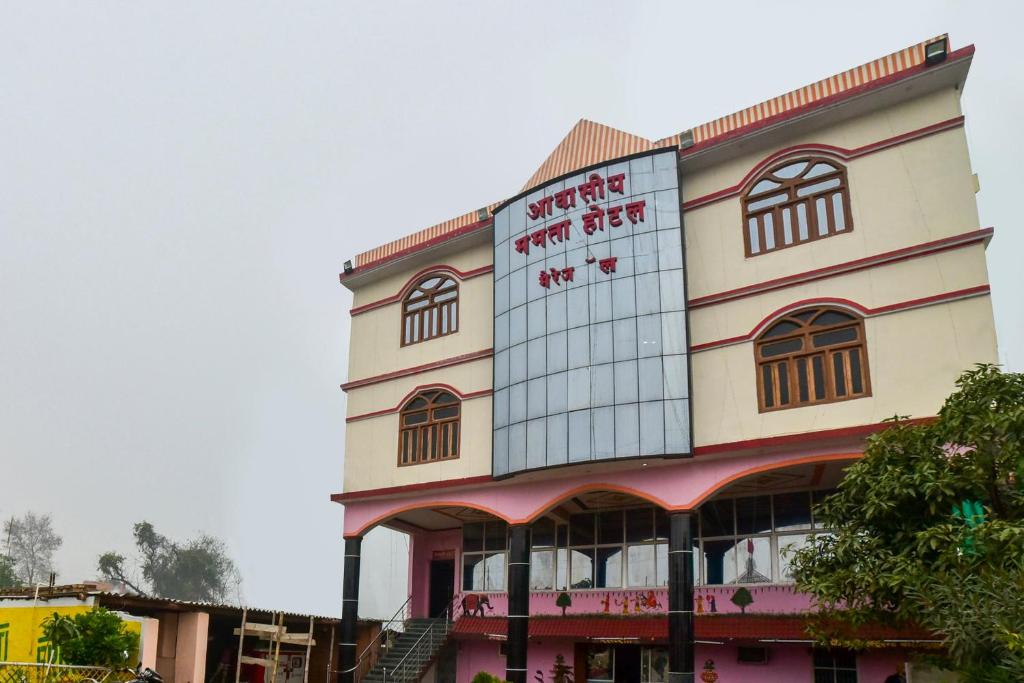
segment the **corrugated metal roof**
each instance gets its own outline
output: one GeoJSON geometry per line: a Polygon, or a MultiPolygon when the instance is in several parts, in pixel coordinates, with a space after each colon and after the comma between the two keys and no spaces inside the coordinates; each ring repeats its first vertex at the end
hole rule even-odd
{"type": "MultiPolygon", "coordinates": [[[[97,590],[95,584],[72,584],[52,587],[40,587],[39,592],[39,599],[96,597],[101,604],[109,605],[116,603],[154,609],[162,607],[180,610],[184,609],[230,611],[241,613],[244,608],[251,614],[264,614],[268,615],[283,613],[285,617],[307,619],[311,617],[319,621],[329,621],[340,622],[340,617],[295,612],[268,608],[202,601],[194,601],[160,597],[153,597],[102,590],[97,590]]],[[[35,596],[35,588],[4,589],[0,599],[32,600],[35,596]]],[[[361,618],[360,621],[375,621],[361,618]]]]}

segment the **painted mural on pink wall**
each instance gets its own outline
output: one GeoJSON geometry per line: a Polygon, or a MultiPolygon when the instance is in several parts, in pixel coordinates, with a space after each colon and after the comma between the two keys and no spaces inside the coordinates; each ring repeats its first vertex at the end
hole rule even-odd
{"type": "MultiPolygon", "coordinates": [[[[668,595],[666,588],[650,589],[599,590],[591,591],[543,591],[530,593],[530,615],[583,615],[604,614],[626,616],[667,613],[668,595]]],[[[808,611],[810,607],[810,596],[795,591],[792,586],[774,585],[768,586],[745,587],[751,602],[733,600],[740,588],[733,586],[696,587],[694,593],[694,610],[696,614],[729,613],[792,613],[808,611]]],[[[507,616],[507,593],[475,593],[467,592],[457,596],[456,603],[464,606],[458,613],[478,616],[507,616]]]]}

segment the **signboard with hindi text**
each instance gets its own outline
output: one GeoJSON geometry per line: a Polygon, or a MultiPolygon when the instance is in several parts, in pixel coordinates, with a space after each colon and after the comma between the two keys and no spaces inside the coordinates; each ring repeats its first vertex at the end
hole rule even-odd
{"type": "Polygon", "coordinates": [[[689,455],[692,451],[689,365],[686,324],[685,268],[676,149],[665,149],[612,161],[551,181],[501,205],[494,213],[494,420],[493,475],[498,476],[558,465],[645,456],[689,455]]]}

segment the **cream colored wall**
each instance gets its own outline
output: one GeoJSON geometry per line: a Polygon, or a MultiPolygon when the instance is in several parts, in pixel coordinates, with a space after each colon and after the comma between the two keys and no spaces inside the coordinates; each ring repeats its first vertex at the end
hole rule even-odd
{"type": "MultiPolygon", "coordinates": [[[[823,279],[801,285],[779,289],[752,296],[690,310],[691,344],[695,346],[749,334],[760,321],[783,307],[808,299],[831,298],[847,299],[869,309],[873,309],[987,284],[988,280],[984,246],[979,242],[964,247],[823,279]]],[[[792,249],[798,252],[803,246],[792,249]]]]}
{"type": "MultiPolygon", "coordinates": [[[[349,360],[349,381],[365,378],[491,348],[493,337],[493,278],[490,273],[460,281],[458,331],[447,336],[401,347],[401,303],[397,302],[352,316],[349,360]]],[[[355,291],[354,303],[356,307],[397,295],[413,276],[423,269],[421,265],[355,291]]],[[[492,248],[480,245],[446,257],[442,263],[463,272],[492,264],[492,248]]]]}
{"type": "Polygon", "coordinates": [[[872,397],[758,414],[752,342],[694,353],[693,364],[695,439],[698,446],[876,423],[894,415],[927,416],[934,415],[947,395],[953,390],[955,377],[975,362],[995,362],[995,341],[990,298],[984,296],[869,318],[865,322],[868,364],[872,389],[872,397]]]}
{"type": "MultiPolygon", "coordinates": [[[[397,302],[353,316],[349,362],[349,381],[380,375],[489,349],[493,343],[493,279],[490,273],[460,281],[458,332],[450,335],[402,347],[400,341],[401,302],[397,302]]],[[[490,474],[491,468],[491,397],[487,395],[463,401],[459,459],[402,467],[397,466],[398,412],[348,422],[346,432],[344,491],[353,491],[490,474]]],[[[440,383],[450,385],[463,394],[491,390],[493,378],[491,357],[350,389],[347,393],[347,417],[396,408],[417,387],[440,383]]],[[[414,275],[427,267],[421,263],[392,276],[359,289],[354,296],[355,307],[393,296],[400,292],[414,275]]],[[[477,245],[428,265],[447,265],[464,272],[492,264],[492,249],[486,245],[477,245]]]]}
{"type": "MultiPolygon", "coordinates": [[[[348,422],[346,429],[345,491],[395,486],[427,481],[439,481],[491,474],[491,395],[463,400],[460,442],[460,457],[453,460],[402,467],[397,465],[399,423],[397,412],[348,422]]],[[[393,408],[417,387],[438,383],[451,384],[464,394],[490,389],[492,382],[492,366],[490,357],[480,360],[355,389],[348,391],[350,417],[393,408]]]]}
{"type": "MultiPolygon", "coordinates": [[[[972,175],[963,128],[956,128],[846,162],[851,190],[853,232],[753,258],[745,258],[739,196],[685,212],[689,297],[694,298],[975,230],[979,227],[972,175]]],[[[704,445],[873,423],[895,414],[934,415],[960,372],[977,362],[995,362],[996,351],[990,299],[988,295],[870,317],[865,321],[872,397],[758,414],[752,341],[693,353],[695,444],[704,445]]],[[[691,343],[696,345],[748,334],[765,316],[796,301],[825,297],[845,298],[872,309],[988,283],[983,245],[973,245],[690,311],[691,343]]],[[[460,459],[407,467],[397,467],[398,416],[396,412],[347,423],[344,490],[353,491],[485,475],[491,472],[491,397],[464,400],[460,459]]],[[[489,274],[460,282],[459,333],[401,348],[399,302],[352,317],[349,382],[492,348],[492,278],[489,274]]],[[[813,142],[853,149],[961,115],[957,92],[942,91],[765,148],[750,143],[744,156],[683,177],[684,201],[735,185],[762,159],[784,147],[813,142]]],[[[395,408],[417,386],[443,382],[466,394],[491,388],[492,359],[485,359],[348,390],[349,417],[395,408]]],[[[357,290],[355,307],[396,295],[425,264],[421,263],[357,290]]],[[[465,272],[492,263],[491,247],[485,244],[468,247],[439,261],[465,272]]]]}
{"type": "Polygon", "coordinates": [[[399,423],[397,412],[347,423],[344,491],[354,491],[486,475],[491,474],[491,437],[492,404],[490,394],[462,401],[462,409],[459,459],[401,467],[397,465],[399,423]]]}
{"type": "MultiPolygon", "coordinates": [[[[844,162],[848,172],[854,230],[846,234],[749,258],[744,257],[742,209],[738,195],[685,212],[689,297],[696,298],[967,232],[980,228],[965,134],[962,126],[844,162]]],[[[872,317],[865,320],[872,397],[766,413],[758,413],[753,343],[748,342],[696,352],[693,356],[695,444],[705,445],[873,423],[895,414],[934,415],[959,373],[977,362],[995,362],[996,348],[990,298],[982,297],[872,317]]],[[[698,345],[749,334],[762,319],[783,307],[805,299],[842,298],[873,309],[989,283],[983,245],[975,245],[690,310],[691,344],[698,345]]],[[[684,201],[733,186],[766,157],[783,148],[805,143],[819,143],[852,149],[960,116],[958,93],[949,89],[782,142],[771,148],[751,148],[744,156],[683,178],[684,201]]]]}
{"type": "MultiPolygon", "coordinates": [[[[738,195],[685,212],[684,218],[687,250],[689,297],[696,298],[812,269],[840,263],[975,230],[980,227],[974,195],[974,186],[964,129],[959,127],[847,161],[853,231],[806,244],[744,259],[742,206],[738,195]]],[[[784,142],[774,148],[759,148],[718,167],[683,177],[685,200],[737,185],[759,162],[780,149],[803,143],[822,143],[852,149],[960,115],[953,91],[938,93],[784,142]]]]}

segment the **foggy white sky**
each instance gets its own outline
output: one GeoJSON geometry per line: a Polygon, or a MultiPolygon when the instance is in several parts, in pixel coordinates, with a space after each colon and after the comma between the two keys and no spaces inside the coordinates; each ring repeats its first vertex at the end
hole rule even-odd
{"type": "MultiPolygon", "coordinates": [[[[1019,3],[861,2],[854,16],[834,3],[635,3],[590,1],[558,3],[296,3],[8,2],[0,5],[0,518],[30,510],[51,514],[66,543],[57,558],[62,581],[92,577],[100,551],[130,551],[132,522],[145,518],[176,538],[204,530],[225,538],[244,575],[248,603],[325,614],[340,613],[341,508],[327,500],[341,485],[349,295],[336,281],[342,262],[359,251],[514,194],[580,116],[652,138],[666,136],[948,30],[955,48],[973,42],[979,47],[963,99],[974,167],[980,176],[982,225],[997,228],[988,253],[1002,360],[1012,370],[1024,369],[1020,204],[1020,113],[1024,108],[1019,3]]],[[[405,546],[400,538],[369,540],[361,614],[386,616],[404,594],[405,559],[387,551],[405,546]]]]}

